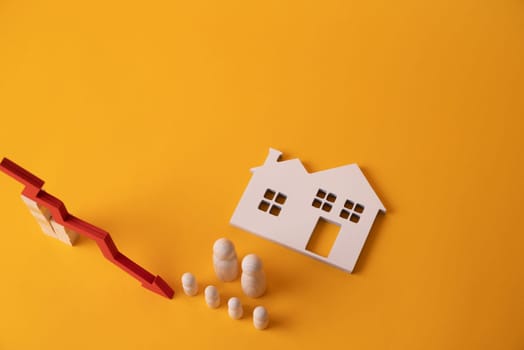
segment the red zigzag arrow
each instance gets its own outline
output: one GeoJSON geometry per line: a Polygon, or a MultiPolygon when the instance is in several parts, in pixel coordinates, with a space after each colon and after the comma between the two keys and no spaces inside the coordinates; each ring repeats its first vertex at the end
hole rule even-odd
{"type": "Polygon", "coordinates": [[[143,287],[168,298],[172,298],[174,294],[173,289],[159,276],[155,276],[119,252],[109,233],[74,216],[68,213],[65,206],[62,201],[41,189],[45,182],[5,157],[0,163],[0,169],[7,174],[24,185],[23,195],[33,200],[50,211],[53,218],[56,222],[71,230],[96,242],[103,255],[110,261],[141,282],[143,287]]]}

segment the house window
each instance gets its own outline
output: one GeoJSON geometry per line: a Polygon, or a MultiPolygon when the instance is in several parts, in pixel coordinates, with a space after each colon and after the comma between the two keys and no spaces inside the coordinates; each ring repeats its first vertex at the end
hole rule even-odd
{"type": "Polygon", "coordinates": [[[272,215],[277,216],[281,213],[282,207],[285,203],[288,197],[283,193],[277,192],[271,189],[267,189],[264,193],[263,198],[258,205],[258,209],[264,212],[267,212],[272,215]]]}
{"type": "Polygon", "coordinates": [[[330,212],[336,199],[336,195],[332,193],[328,193],[328,192],[322,189],[319,189],[316,194],[312,204],[313,207],[322,209],[323,211],[330,212]]]}
{"type": "Polygon", "coordinates": [[[344,219],[346,219],[354,223],[358,223],[360,219],[360,215],[364,212],[364,207],[361,203],[357,203],[348,199],[344,202],[344,207],[340,212],[339,216],[344,219]]]}

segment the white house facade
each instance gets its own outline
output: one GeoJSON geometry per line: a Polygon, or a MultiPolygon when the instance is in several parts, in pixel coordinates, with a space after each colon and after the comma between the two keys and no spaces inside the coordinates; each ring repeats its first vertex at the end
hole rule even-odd
{"type": "Polygon", "coordinates": [[[239,202],[231,219],[230,224],[296,250],[347,271],[352,272],[377,215],[381,211],[385,213],[385,208],[371,187],[358,165],[352,164],[309,174],[298,159],[278,161],[282,153],[271,148],[264,164],[251,170],[253,175],[239,202]],[[340,227],[337,237],[328,255],[324,257],[306,249],[315,228],[321,218],[340,227]]]}

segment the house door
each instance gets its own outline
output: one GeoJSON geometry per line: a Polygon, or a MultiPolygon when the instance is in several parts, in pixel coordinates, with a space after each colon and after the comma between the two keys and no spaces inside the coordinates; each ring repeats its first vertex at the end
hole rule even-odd
{"type": "Polygon", "coordinates": [[[306,249],[308,251],[323,257],[328,257],[331,250],[340,231],[340,225],[336,224],[325,219],[320,216],[307,244],[306,249]]]}

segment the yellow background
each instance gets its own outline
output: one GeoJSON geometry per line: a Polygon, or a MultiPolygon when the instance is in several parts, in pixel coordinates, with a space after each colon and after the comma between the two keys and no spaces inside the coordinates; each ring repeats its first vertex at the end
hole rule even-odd
{"type": "Polygon", "coordinates": [[[94,243],[83,238],[73,249],[42,234],[19,198],[22,187],[6,176],[0,175],[1,234],[0,349],[151,349],[156,348],[331,349],[522,349],[524,345],[523,167],[524,57],[524,4],[521,0],[483,1],[281,1],[26,1],[0,0],[0,155],[8,156],[47,181],[45,189],[64,200],[70,212],[109,231],[121,251],[176,287],[175,299],[169,301],[150,292],[103,258],[94,243]],[[357,161],[389,211],[376,222],[354,274],[350,275],[228,225],[229,219],[250,177],[249,168],[263,163],[269,146],[282,150],[286,159],[299,157],[312,172],[357,161]],[[267,296],[255,301],[241,295],[239,283],[217,283],[210,258],[213,241],[222,235],[234,240],[239,256],[253,251],[263,257],[269,285],[267,296]],[[238,321],[229,320],[224,306],[217,310],[207,309],[201,294],[193,299],[182,294],[179,279],[184,271],[192,271],[203,285],[215,282],[225,297],[240,295],[248,314],[257,303],[267,306],[272,318],[272,327],[263,333],[252,328],[250,316],[238,321]]]}

